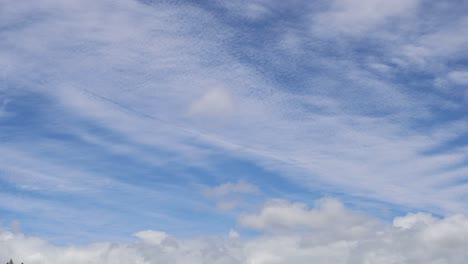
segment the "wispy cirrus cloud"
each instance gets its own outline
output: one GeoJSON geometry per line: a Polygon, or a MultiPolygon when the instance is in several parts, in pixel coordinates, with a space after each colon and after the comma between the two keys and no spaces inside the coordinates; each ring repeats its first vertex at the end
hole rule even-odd
{"type": "Polygon", "coordinates": [[[247,194],[258,193],[259,191],[257,187],[248,183],[240,181],[236,183],[233,183],[230,182],[219,185],[212,188],[207,188],[204,192],[205,195],[212,197],[223,197],[232,194],[247,194]]]}
{"type": "Polygon", "coordinates": [[[234,109],[234,104],[232,96],[225,90],[217,88],[210,90],[201,97],[190,104],[189,113],[193,115],[218,116],[222,116],[229,115],[234,109]]]}
{"type": "Polygon", "coordinates": [[[217,208],[223,211],[230,211],[241,205],[244,201],[242,200],[248,197],[245,196],[257,195],[261,192],[258,187],[249,183],[243,181],[239,181],[234,183],[230,182],[224,183],[217,186],[211,187],[204,187],[202,193],[207,197],[215,200],[217,208]]]}
{"type": "Polygon", "coordinates": [[[448,74],[448,78],[455,83],[460,85],[464,85],[468,84],[468,71],[453,71],[448,74]]]}
{"type": "Polygon", "coordinates": [[[379,30],[380,26],[384,25],[393,19],[404,17],[412,14],[417,9],[420,2],[419,0],[401,1],[395,1],[391,3],[384,1],[363,1],[341,0],[330,1],[328,10],[312,17],[314,28],[320,34],[341,34],[358,35],[367,33],[375,30],[379,30]]]}

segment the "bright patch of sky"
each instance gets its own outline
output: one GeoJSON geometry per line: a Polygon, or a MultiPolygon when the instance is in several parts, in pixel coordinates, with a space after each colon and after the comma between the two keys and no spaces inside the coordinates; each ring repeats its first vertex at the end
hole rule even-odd
{"type": "Polygon", "coordinates": [[[200,263],[302,263],[321,263],[333,254],[336,263],[460,263],[468,256],[459,249],[466,247],[468,196],[468,1],[379,0],[287,1],[272,0],[200,1],[103,0],[63,1],[55,0],[17,1],[0,0],[0,219],[4,227],[0,233],[0,257],[16,256],[30,263],[115,263],[114,259],[137,263],[149,263],[158,256],[168,263],[186,263],[187,258],[200,263]],[[425,245],[428,256],[404,248],[405,244],[425,245]],[[400,244],[387,242],[389,238],[402,240],[400,244]],[[82,248],[56,246],[82,244],[82,248]],[[88,245],[105,240],[111,244],[88,245]],[[461,247],[444,247],[452,242],[461,247]],[[320,234],[321,242],[310,234],[320,234]],[[112,242],[124,243],[113,248],[112,242]]]}

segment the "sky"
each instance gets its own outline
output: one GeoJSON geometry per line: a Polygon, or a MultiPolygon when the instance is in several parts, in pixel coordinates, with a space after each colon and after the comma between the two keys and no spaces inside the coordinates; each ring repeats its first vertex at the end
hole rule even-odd
{"type": "Polygon", "coordinates": [[[399,263],[462,264],[468,256],[468,40],[468,1],[393,0],[289,0],[210,0],[202,1],[180,0],[46,0],[24,1],[0,0],[0,262],[13,258],[28,264],[57,263],[254,263],[399,263]]]}

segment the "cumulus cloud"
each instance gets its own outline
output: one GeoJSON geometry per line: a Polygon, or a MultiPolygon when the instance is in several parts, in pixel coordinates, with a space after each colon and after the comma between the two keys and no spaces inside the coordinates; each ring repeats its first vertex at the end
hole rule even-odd
{"type": "Polygon", "coordinates": [[[338,226],[342,223],[349,225],[353,223],[361,223],[363,219],[357,214],[348,211],[339,201],[332,199],[323,199],[317,202],[316,208],[308,209],[306,204],[297,202],[293,203],[282,199],[273,199],[266,203],[266,204],[259,213],[242,215],[239,220],[240,225],[249,228],[266,231],[275,231],[283,229],[289,229],[299,227],[304,227],[318,229],[322,227],[333,223],[338,226]]]}
{"type": "Polygon", "coordinates": [[[167,238],[168,238],[168,234],[167,234],[163,232],[150,230],[145,230],[147,231],[141,231],[135,234],[134,233],[135,237],[139,238],[143,241],[150,244],[159,244],[167,238]]]}
{"type": "Polygon", "coordinates": [[[239,238],[240,236],[240,234],[236,231],[232,229],[231,229],[228,234],[228,237],[231,238],[239,238]]]}
{"type": "Polygon", "coordinates": [[[101,243],[84,246],[55,246],[42,239],[13,233],[5,230],[0,231],[0,258],[6,260],[10,258],[30,264],[89,263],[94,264],[135,263],[139,264],[162,263],[229,263],[264,264],[277,263],[360,264],[364,263],[433,264],[464,264],[468,254],[468,217],[461,215],[448,216],[442,219],[419,213],[395,218],[394,225],[368,217],[360,216],[360,221],[354,221],[359,213],[346,208],[338,200],[326,199],[318,202],[314,209],[307,209],[304,205],[287,201],[275,201],[267,203],[258,213],[269,228],[276,226],[305,226],[314,227],[300,232],[264,233],[250,239],[240,239],[238,232],[231,229],[228,236],[203,237],[184,239],[173,237],[163,232],[146,230],[135,234],[138,240],[130,243],[101,243]],[[266,214],[264,210],[271,210],[272,206],[281,207],[285,212],[285,216],[281,217],[276,214],[266,214]],[[351,230],[347,233],[336,232],[340,229],[351,230]],[[361,231],[348,234],[357,229],[361,231]]]}
{"type": "Polygon", "coordinates": [[[393,222],[393,225],[400,228],[405,229],[409,229],[421,224],[428,225],[433,223],[436,222],[436,218],[429,214],[423,213],[419,213],[413,214],[411,213],[404,217],[396,217],[393,222]]]}

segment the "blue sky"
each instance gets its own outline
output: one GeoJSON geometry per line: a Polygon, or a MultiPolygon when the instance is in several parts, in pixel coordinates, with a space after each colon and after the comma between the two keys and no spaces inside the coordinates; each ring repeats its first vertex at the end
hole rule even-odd
{"type": "Polygon", "coordinates": [[[56,245],[84,244],[102,241],[131,242],[132,235],[142,230],[160,230],[182,238],[226,234],[231,230],[243,236],[256,237],[265,225],[250,221],[246,214],[282,199],[313,207],[321,197],[338,199],[348,208],[385,222],[412,212],[425,212],[441,218],[468,212],[468,106],[468,1],[381,0],[287,1],[266,0],[236,1],[87,1],[40,0],[36,1],[0,1],[0,220],[7,230],[11,223],[19,223],[24,234],[40,237],[56,245]]]}

